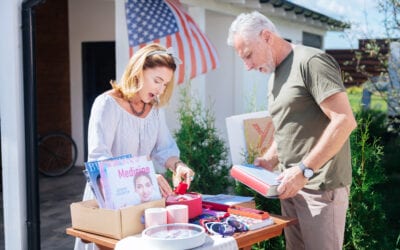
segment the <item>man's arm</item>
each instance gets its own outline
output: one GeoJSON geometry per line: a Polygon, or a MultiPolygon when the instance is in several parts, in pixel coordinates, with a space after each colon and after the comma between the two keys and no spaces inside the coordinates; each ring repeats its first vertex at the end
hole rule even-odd
{"type": "MultiPolygon", "coordinates": [[[[321,109],[330,120],[328,125],[321,136],[319,140],[312,150],[301,160],[304,164],[315,171],[319,169],[341,149],[345,142],[349,137],[352,131],[356,128],[357,124],[351,109],[346,92],[339,92],[325,99],[320,105],[321,109]]],[[[287,169],[281,174],[281,184],[278,188],[278,192],[280,192],[280,198],[284,199],[295,196],[300,189],[304,187],[308,180],[304,177],[302,172],[298,166],[287,169]]]]}
{"type": "Polygon", "coordinates": [[[320,104],[322,111],[327,115],[330,120],[329,124],[323,133],[317,144],[303,160],[303,163],[315,171],[322,167],[326,162],[339,152],[343,145],[357,125],[355,118],[352,112],[350,104],[346,92],[340,92],[329,97],[320,104]]]}

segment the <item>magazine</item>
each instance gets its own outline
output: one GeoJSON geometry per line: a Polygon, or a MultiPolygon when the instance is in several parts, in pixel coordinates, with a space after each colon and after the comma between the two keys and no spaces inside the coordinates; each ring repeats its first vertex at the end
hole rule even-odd
{"type": "MultiPolygon", "coordinates": [[[[100,177],[99,164],[100,161],[92,161],[90,162],[85,162],[85,169],[83,172],[97,201],[100,208],[105,208],[105,202],[103,192],[101,185],[100,177]]],[[[130,158],[133,156],[130,154],[125,154],[127,155],[122,155],[120,156],[107,159],[103,160],[110,160],[117,159],[130,158]]]]}
{"type": "Polygon", "coordinates": [[[153,163],[147,156],[139,156],[139,157],[116,159],[98,162],[100,172],[101,180],[103,188],[105,200],[105,208],[112,209],[117,209],[128,206],[155,200],[162,198],[157,181],[153,163]]]}

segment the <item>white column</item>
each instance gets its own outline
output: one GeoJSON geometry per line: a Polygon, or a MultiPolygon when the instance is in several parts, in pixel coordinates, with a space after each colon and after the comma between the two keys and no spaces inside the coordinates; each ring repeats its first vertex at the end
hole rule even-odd
{"type": "MultiPolygon", "coordinates": [[[[204,105],[206,102],[206,78],[204,74],[199,76],[198,76],[191,80],[191,95],[195,97],[198,100],[204,105]]],[[[192,6],[188,8],[188,13],[193,19],[201,30],[205,33],[206,33],[205,28],[205,22],[206,24],[205,17],[205,9],[201,7],[194,7],[192,6]]]]}
{"type": "Polygon", "coordinates": [[[0,6],[0,34],[3,34],[0,46],[0,103],[2,166],[3,202],[5,245],[5,249],[14,249],[18,250],[27,248],[27,237],[25,221],[26,220],[25,163],[24,111],[23,102],[24,93],[23,88],[22,59],[21,7],[22,0],[16,0],[14,1],[1,1],[0,6]]]}
{"type": "Polygon", "coordinates": [[[115,0],[115,27],[116,35],[115,33],[116,53],[116,80],[119,81],[122,76],[124,70],[129,60],[129,45],[125,13],[125,0],[115,0]]]}

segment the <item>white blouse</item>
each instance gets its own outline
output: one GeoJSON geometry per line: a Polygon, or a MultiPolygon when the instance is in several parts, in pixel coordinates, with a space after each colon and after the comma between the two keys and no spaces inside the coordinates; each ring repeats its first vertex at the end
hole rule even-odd
{"type": "Polygon", "coordinates": [[[88,161],[100,160],[125,154],[132,154],[133,156],[150,155],[153,161],[160,166],[165,167],[166,162],[169,157],[174,156],[179,157],[179,150],[175,141],[172,137],[166,123],[164,110],[159,108],[153,107],[145,118],[141,118],[131,114],[121,107],[115,99],[107,93],[104,93],[95,99],[91,112],[88,131],[88,161]]]}

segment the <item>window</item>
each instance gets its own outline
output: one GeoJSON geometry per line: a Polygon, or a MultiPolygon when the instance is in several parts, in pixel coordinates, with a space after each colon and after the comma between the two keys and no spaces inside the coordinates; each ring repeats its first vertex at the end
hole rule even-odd
{"type": "Polygon", "coordinates": [[[303,45],[309,46],[317,48],[322,49],[322,36],[306,32],[303,32],[303,45]]]}

